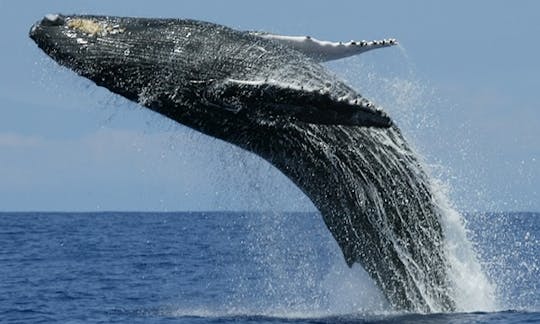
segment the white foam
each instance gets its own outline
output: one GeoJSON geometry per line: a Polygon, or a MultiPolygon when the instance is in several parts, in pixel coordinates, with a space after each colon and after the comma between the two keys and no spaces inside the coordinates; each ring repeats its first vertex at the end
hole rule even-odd
{"type": "Polygon", "coordinates": [[[463,218],[455,208],[453,208],[448,199],[448,190],[441,181],[432,181],[432,189],[437,205],[441,209],[442,221],[446,239],[446,252],[450,264],[450,268],[448,272],[454,286],[453,297],[457,305],[457,310],[462,312],[485,311],[493,311],[499,309],[496,297],[496,286],[487,277],[484,273],[473,247],[467,235],[463,218]]]}

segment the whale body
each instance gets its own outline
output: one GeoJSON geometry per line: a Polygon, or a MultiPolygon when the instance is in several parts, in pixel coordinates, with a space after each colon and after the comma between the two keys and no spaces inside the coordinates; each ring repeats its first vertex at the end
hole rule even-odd
{"type": "Polygon", "coordinates": [[[310,37],[295,37],[236,30],[220,25],[193,20],[129,18],[121,17],[48,15],[31,28],[30,37],[51,57],[60,64],[112,91],[193,129],[251,151],[271,163],[295,183],[313,202],[342,251],[348,266],[359,263],[373,279],[395,309],[420,312],[451,311],[455,309],[448,269],[440,211],[434,201],[427,175],[395,124],[383,111],[325,69],[320,62],[357,54],[376,48],[394,45],[394,40],[387,41],[335,43],[316,40],[310,37]]]}

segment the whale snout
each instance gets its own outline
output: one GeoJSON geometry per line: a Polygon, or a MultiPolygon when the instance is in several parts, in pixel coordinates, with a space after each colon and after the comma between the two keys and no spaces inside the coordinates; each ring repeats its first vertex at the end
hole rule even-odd
{"type": "Polygon", "coordinates": [[[65,25],[65,16],[58,14],[47,14],[40,20],[33,25],[30,30],[29,34],[30,38],[35,40],[48,27],[57,27],[65,25]]]}
{"type": "Polygon", "coordinates": [[[69,16],[58,14],[48,14],[38,21],[30,28],[29,37],[47,54],[59,63],[73,69],[80,71],[95,67],[99,62],[86,59],[88,51],[91,46],[97,47],[96,43],[99,43],[99,39],[119,34],[124,30],[118,25],[114,25],[108,21],[106,17],[100,17],[75,15],[69,16]]]}
{"type": "Polygon", "coordinates": [[[66,21],[65,16],[58,14],[47,14],[40,20],[35,23],[31,28],[29,32],[29,36],[37,45],[48,53],[54,50],[56,45],[55,38],[57,39],[60,31],[63,27],[66,21]]]}

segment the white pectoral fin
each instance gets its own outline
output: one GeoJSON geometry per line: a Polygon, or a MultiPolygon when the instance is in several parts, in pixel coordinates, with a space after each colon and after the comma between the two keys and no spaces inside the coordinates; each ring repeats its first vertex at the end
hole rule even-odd
{"type": "Polygon", "coordinates": [[[369,41],[332,42],[328,41],[323,41],[307,36],[287,36],[271,34],[252,33],[263,38],[272,40],[281,44],[292,48],[320,62],[335,60],[363,53],[370,50],[397,45],[399,43],[394,39],[389,39],[369,41]]]}

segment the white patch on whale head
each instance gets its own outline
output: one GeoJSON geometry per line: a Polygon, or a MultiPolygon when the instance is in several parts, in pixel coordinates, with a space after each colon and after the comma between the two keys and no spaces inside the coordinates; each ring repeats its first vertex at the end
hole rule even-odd
{"type": "Polygon", "coordinates": [[[45,14],[45,19],[50,20],[48,21],[54,22],[58,20],[60,16],[58,15],[60,14],[47,14],[46,16],[45,14]]]}
{"type": "Polygon", "coordinates": [[[74,18],[68,21],[67,26],[69,29],[87,34],[90,36],[105,36],[109,34],[116,34],[121,33],[126,30],[119,25],[111,25],[106,22],[98,21],[92,19],[74,18]]]}

